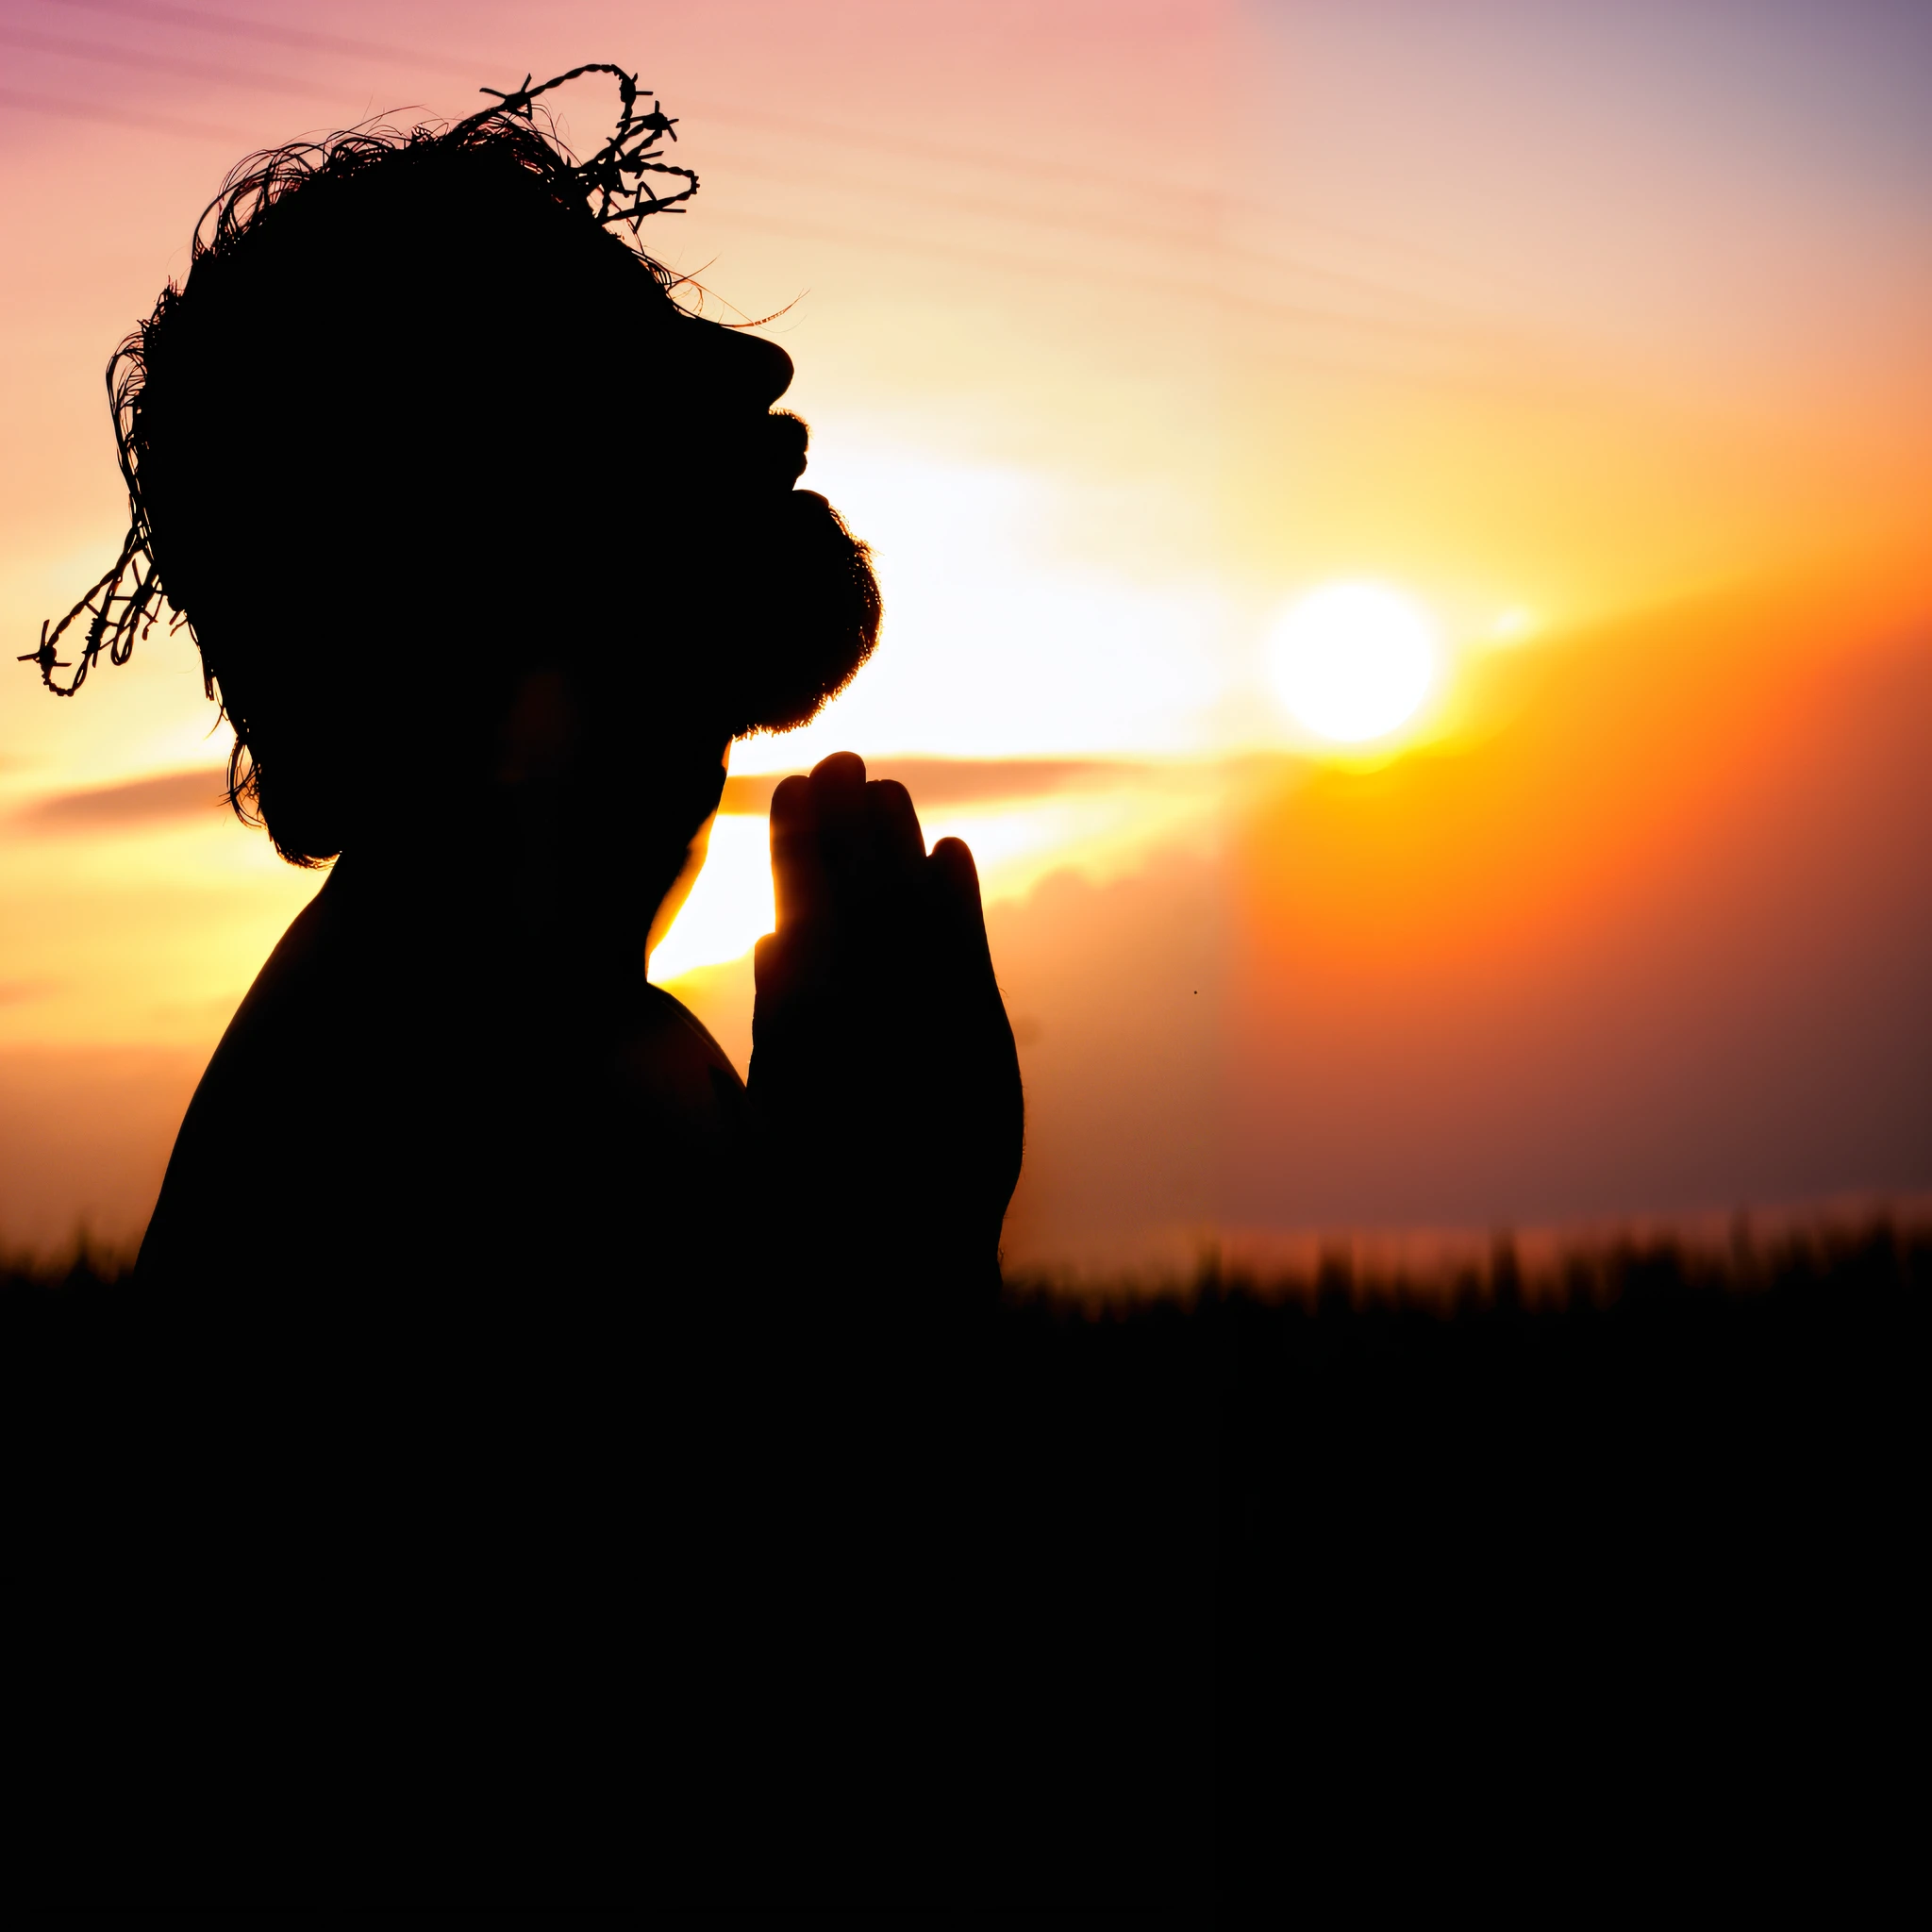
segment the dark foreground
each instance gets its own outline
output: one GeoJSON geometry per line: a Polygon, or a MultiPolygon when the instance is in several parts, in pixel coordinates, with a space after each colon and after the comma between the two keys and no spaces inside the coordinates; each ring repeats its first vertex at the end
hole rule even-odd
{"type": "MultiPolygon", "coordinates": [[[[1932,1235],[1879,1225],[1702,1257],[1672,1246],[1601,1250],[1526,1289],[1506,1249],[1444,1302],[1352,1281],[1343,1269],[1272,1290],[1206,1279],[1191,1296],[1091,1313],[1017,1292],[993,1319],[938,1331],[877,1313],[793,1329],[781,1363],[741,1330],[665,1331],[699,1368],[630,1372],[545,1327],[482,1352],[391,1334],[372,1307],[293,1360],[156,1318],[128,1279],[85,1259],[61,1280],[12,1271],[0,1286],[16,1576],[84,1646],[25,1674],[53,1704],[45,1782],[84,1795],[85,1844],[61,1853],[66,1898],[239,1904],[648,1902],[1137,1908],[1179,1923],[1308,1891],[1340,1863],[1358,1902],[1417,1879],[1430,1822],[1457,1817],[1462,1857],[1590,1819],[1612,1865],[1802,1799],[1812,1826],[1875,1761],[1872,1731],[1904,1730],[1922,1645],[1925,1339],[1932,1235]]],[[[1860,1786],[1856,1805],[1882,1839],[1889,1801],[1860,1786]]]]}

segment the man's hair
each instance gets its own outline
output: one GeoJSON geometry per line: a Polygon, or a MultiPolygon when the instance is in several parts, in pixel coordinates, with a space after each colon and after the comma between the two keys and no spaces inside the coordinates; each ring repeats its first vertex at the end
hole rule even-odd
{"type": "Polygon", "coordinates": [[[456,749],[534,662],[570,659],[595,675],[641,680],[663,705],[701,708],[729,736],[809,717],[872,648],[878,601],[862,545],[825,543],[824,500],[788,491],[803,461],[804,425],[761,419],[791,461],[781,488],[803,502],[735,534],[761,554],[751,569],[717,531],[691,526],[678,484],[739,454],[714,450],[691,397],[654,375],[654,358],[717,329],[675,300],[678,280],[620,231],[690,193],[696,182],[689,173],[640,158],[672,125],[659,111],[638,116],[629,75],[619,141],[579,166],[529,114],[529,93],[450,128],[365,129],[251,158],[231,175],[198,225],[189,275],[122,346],[108,366],[133,525],[118,567],[75,612],[93,613],[75,684],[106,639],[116,660],[153,625],[161,591],[190,625],[235,734],[229,797],[242,815],[258,815],[282,855],[307,864],[337,852],[373,804],[419,804],[452,774],[456,749]],[[804,575],[841,641],[784,638],[788,594],[804,575]],[[712,629],[692,584],[735,585],[734,621],[712,629]],[[661,197],[636,187],[645,172],[682,175],[691,184],[661,197]]]}

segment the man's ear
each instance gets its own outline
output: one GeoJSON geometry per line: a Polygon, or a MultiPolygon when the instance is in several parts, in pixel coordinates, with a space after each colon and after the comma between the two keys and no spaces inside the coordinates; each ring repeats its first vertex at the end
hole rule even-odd
{"type": "Polygon", "coordinates": [[[553,782],[570,769],[583,737],[583,709],[568,676],[560,667],[547,666],[525,673],[516,682],[501,724],[494,774],[498,783],[510,786],[553,782]]]}

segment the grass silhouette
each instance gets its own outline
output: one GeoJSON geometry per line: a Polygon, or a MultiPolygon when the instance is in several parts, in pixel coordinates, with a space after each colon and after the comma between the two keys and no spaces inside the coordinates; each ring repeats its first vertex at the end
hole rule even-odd
{"type": "MultiPolygon", "coordinates": [[[[1306,1278],[1264,1283],[1204,1274],[1186,1296],[1081,1306],[1023,1283],[968,1341],[938,1354],[910,1331],[771,1425],[783,1441],[749,1448],[770,1512],[747,1517],[718,1439],[689,1491],[698,1517],[730,1515],[739,1579],[719,1596],[781,1606],[790,1638],[774,1645],[767,1622],[709,1622],[755,1690],[691,1729],[774,1738],[762,1801],[743,1796],[741,1761],[705,1774],[771,1814],[753,1836],[773,1854],[760,1866],[741,1835],[708,1854],[731,1898],[1163,1908],[1178,1921],[1282,1885],[1276,1851],[1299,1785],[1387,1808],[1398,1785],[1523,1790],[1551,1779],[1570,1793],[1644,1726],[1701,1724],[1734,1776],[1781,1763],[1812,1675],[1890,1669],[1903,1651],[1924,1442],[1923,1389],[1932,1232],[1878,1220],[1706,1252],[1674,1241],[1606,1242],[1527,1285],[1507,1242],[1439,1293],[1358,1278],[1338,1258],[1306,1278]],[[849,1836],[849,1808],[800,1795],[869,1777],[865,1831],[849,1836]],[[815,1425],[838,1445],[786,1489],[815,1425]]],[[[0,1350],[10,1418],[38,1417],[23,1487],[64,1509],[86,1454],[150,1455],[172,1411],[128,1393],[168,1377],[138,1285],[113,1256],[82,1251],[60,1266],[12,1264],[0,1275],[0,1350]],[[139,1450],[113,1416],[139,1414],[139,1450]]],[[[629,1467],[618,1466],[575,1525],[624,1518],[629,1467]]],[[[1655,1754],[1645,1776],[1664,1788],[1684,1767],[1655,1754]]]]}

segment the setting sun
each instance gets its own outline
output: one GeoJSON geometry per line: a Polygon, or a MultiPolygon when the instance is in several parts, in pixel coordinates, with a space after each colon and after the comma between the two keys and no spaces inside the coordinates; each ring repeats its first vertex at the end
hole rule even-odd
{"type": "Polygon", "coordinates": [[[1360,743],[1385,737],[1414,715],[1436,678],[1438,656],[1434,628],[1425,613],[1410,599],[1385,586],[1363,581],[1325,585],[1300,599],[1285,612],[1269,636],[1269,664],[1274,689],[1291,714],[1311,732],[1333,742],[1360,743]]]}

